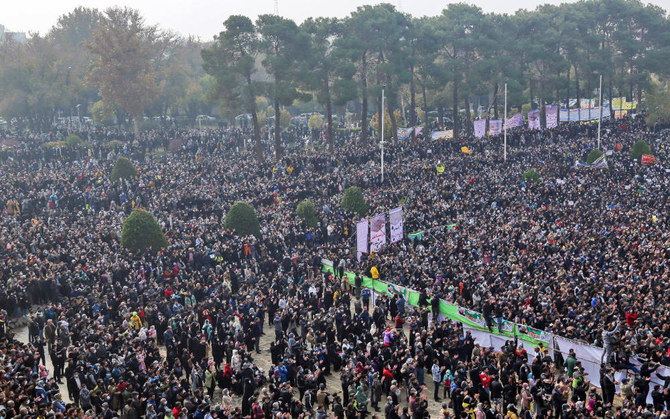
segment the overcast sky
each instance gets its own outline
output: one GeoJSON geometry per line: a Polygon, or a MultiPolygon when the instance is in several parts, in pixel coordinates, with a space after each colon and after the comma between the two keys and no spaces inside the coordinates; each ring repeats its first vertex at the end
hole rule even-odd
{"type": "MultiPolygon", "coordinates": [[[[80,5],[102,9],[112,6],[128,6],[139,9],[149,23],[179,32],[183,35],[194,35],[205,41],[211,40],[214,35],[221,31],[223,21],[231,14],[242,14],[255,18],[258,14],[273,13],[275,0],[0,0],[0,22],[8,30],[22,32],[37,32],[44,33],[55,24],[59,16],[69,12],[80,5]]],[[[380,3],[375,1],[357,0],[278,0],[279,15],[293,19],[298,23],[310,16],[327,16],[344,17],[361,5],[380,3]]],[[[475,4],[483,8],[485,12],[512,13],[521,8],[533,9],[540,4],[560,4],[561,0],[472,0],[465,3],[475,4]]],[[[436,15],[449,3],[458,1],[444,0],[390,0],[396,7],[415,16],[436,15]]],[[[670,0],[643,0],[660,6],[667,10],[670,9],[670,0]]]]}

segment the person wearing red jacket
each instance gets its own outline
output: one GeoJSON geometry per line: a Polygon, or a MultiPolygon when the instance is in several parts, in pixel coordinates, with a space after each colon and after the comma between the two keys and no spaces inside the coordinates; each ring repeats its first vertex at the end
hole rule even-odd
{"type": "Polygon", "coordinates": [[[638,316],[637,309],[636,311],[635,307],[632,306],[628,308],[625,313],[625,317],[627,325],[631,328],[633,328],[635,323],[638,316]]]}

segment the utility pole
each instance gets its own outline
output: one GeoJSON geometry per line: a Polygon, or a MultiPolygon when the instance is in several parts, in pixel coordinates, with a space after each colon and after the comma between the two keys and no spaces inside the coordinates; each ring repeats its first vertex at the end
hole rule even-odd
{"type": "Polygon", "coordinates": [[[598,147],[599,151],[601,148],[601,132],[602,108],[602,73],[600,76],[599,97],[599,110],[598,129],[598,133],[597,137],[598,147]]]}
{"type": "Polygon", "coordinates": [[[385,108],[385,86],[382,86],[382,96],[380,116],[381,120],[381,181],[383,185],[384,179],[384,130],[385,108]]]}
{"type": "Polygon", "coordinates": [[[504,127],[504,160],[506,160],[507,156],[507,129],[506,125],[507,121],[507,82],[505,82],[505,90],[504,111],[504,123],[503,121],[504,127]]]}

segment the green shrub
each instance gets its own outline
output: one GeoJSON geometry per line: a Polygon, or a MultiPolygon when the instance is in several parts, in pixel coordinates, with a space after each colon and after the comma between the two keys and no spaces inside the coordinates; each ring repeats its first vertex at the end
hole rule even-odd
{"type": "Polygon", "coordinates": [[[167,247],[168,243],[159,225],[152,214],[142,209],[135,209],[126,219],[123,224],[121,240],[121,246],[135,252],[142,252],[149,251],[154,253],[163,248],[167,247]]]}
{"type": "Polygon", "coordinates": [[[531,181],[537,183],[541,182],[540,181],[540,177],[538,173],[533,169],[529,169],[523,173],[522,178],[525,181],[531,181]]]}
{"type": "Polygon", "coordinates": [[[224,227],[233,231],[241,236],[253,235],[260,239],[260,226],[258,218],[252,206],[245,202],[239,201],[234,204],[229,210],[225,218],[224,227]]]}
{"type": "Polygon", "coordinates": [[[592,149],[587,156],[586,161],[586,163],[591,164],[602,156],[603,156],[603,152],[601,150],[597,149],[592,149]]]}
{"type": "Polygon", "coordinates": [[[646,141],[642,140],[638,140],[633,146],[631,154],[631,158],[639,162],[641,161],[642,155],[649,154],[649,155],[653,154],[650,147],[646,141]]]}
{"type": "Polygon", "coordinates": [[[311,227],[315,227],[318,223],[318,219],[316,216],[316,211],[314,206],[309,199],[305,199],[305,200],[299,203],[296,210],[298,217],[302,219],[307,225],[311,227]]]}
{"type": "Polygon", "coordinates": [[[137,176],[137,172],[135,167],[133,163],[129,159],[124,157],[119,157],[112,171],[111,176],[112,181],[115,181],[119,179],[129,179],[137,176]]]}
{"type": "Polygon", "coordinates": [[[345,192],[341,202],[341,208],[357,213],[360,216],[365,216],[368,210],[368,206],[365,200],[359,187],[355,186],[351,186],[345,190],[345,192]]]}
{"type": "Polygon", "coordinates": [[[75,134],[71,134],[66,137],[65,143],[70,147],[84,146],[85,144],[84,140],[82,138],[75,134]]]}

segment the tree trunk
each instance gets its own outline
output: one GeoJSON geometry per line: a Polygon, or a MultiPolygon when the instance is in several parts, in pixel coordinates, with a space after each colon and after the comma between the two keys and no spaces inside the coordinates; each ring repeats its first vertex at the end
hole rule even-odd
{"type": "Polygon", "coordinates": [[[471,117],[470,108],[469,95],[465,94],[464,96],[465,118],[465,122],[464,133],[467,135],[471,134],[472,130],[471,117]]]}
{"type": "Polygon", "coordinates": [[[545,99],[541,97],[540,102],[540,118],[541,128],[544,129],[546,128],[546,114],[545,99]]]}
{"type": "Polygon", "coordinates": [[[612,77],[610,77],[608,81],[608,92],[609,96],[610,112],[610,118],[613,120],[615,118],[615,114],[614,109],[612,105],[613,93],[613,86],[612,77]]]}
{"type": "Polygon", "coordinates": [[[280,104],[277,98],[275,98],[274,101],[275,128],[275,157],[278,162],[281,159],[282,155],[281,132],[280,121],[280,104]]]}
{"type": "Polygon", "coordinates": [[[456,79],[454,79],[453,92],[453,108],[452,112],[453,124],[454,128],[453,129],[453,134],[455,138],[458,134],[460,126],[459,122],[458,101],[458,83],[456,79]]]}
{"type": "Polygon", "coordinates": [[[247,73],[247,87],[250,93],[248,96],[250,97],[249,101],[248,110],[252,117],[253,133],[254,138],[252,139],[254,151],[255,152],[257,161],[262,162],[263,160],[263,149],[261,141],[261,136],[259,123],[257,114],[257,110],[256,106],[255,97],[252,90],[252,85],[251,74],[247,73]]]}
{"type": "Polygon", "coordinates": [[[368,108],[367,85],[367,61],[366,52],[364,52],[361,59],[361,63],[362,67],[361,72],[361,87],[362,92],[361,119],[361,127],[360,146],[366,146],[368,142],[368,108]]]}
{"type": "Polygon", "coordinates": [[[329,91],[329,84],[327,80],[325,85],[327,101],[326,105],[327,121],[327,134],[328,150],[332,152],[334,149],[333,126],[332,113],[332,102],[329,91]]]}
{"type": "MultiPolygon", "coordinates": [[[[496,81],[494,87],[494,97],[493,101],[494,119],[498,119],[498,114],[499,116],[498,109],[498,94],[499,86],[498,81],[496,81]]],[[[490,113],[489,115],[489,120],[490,118],[490,113]]]]}
{"type": "Polygon", "coordinates": [[[140,116],[134,116],[133,119],[133,125],[135,138],[139,140],[140,136],[140,118],[143,118],[140,116]]]}
{"type": "MultiPolygon", "coordinates": [[[[414,76],[414,67],[413,64],[410,68],[410,123],[410,127],[414,127],[416,124],[416,96],[414,76]]],[[[412,136],[414,136],[413,134],[412,132],[412,136]]]]}
{"type": "Polygon", "coordinates": [[[389,109],[389,117],[390,117],[392,133],[391,136],[396,143],[397,141],[397,122],[394,114],[390,107],[389,109]]]}
{"type": "MultiPolygon", "coordinates": [[[[568,115],[569,114],[570,108],[570,69],[568,66],[567,75],[567,80],[566,99],[566,107],[568,111],[568,115]]],[[[559,111],[559,117],[560,115],[560,101],[558,105],[559,111]]]]}
{"type": "Polygon", "coordinates": [[[423,122],[424,128],[424,133],[423,131],[424,136],[429,134],[428,133],[429,129],[428,124],[428,116],[427,99],[426,90],[424,85],[422,85],[422,95],[424,110],[424,118],[423,122]]]}
{"type": "Polygon", "coordinates": [[[576,103],[576,107],[577,109],[581,108],[580,91],[579,79],[578,74],[577,66],[575,63],[574,67],[575,71],[575,84],[576,92],[575,92],[577,100],[576,103]]]}

